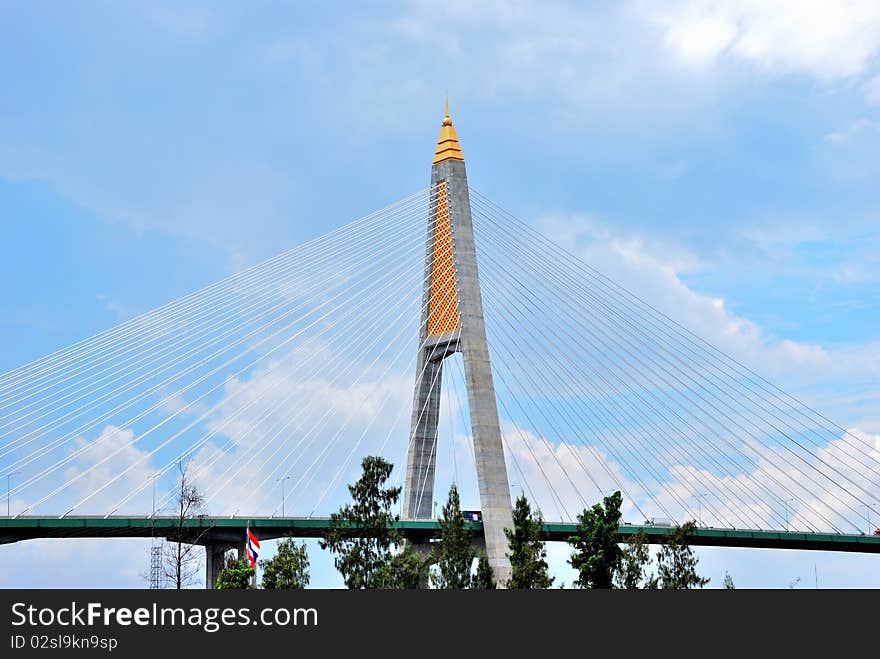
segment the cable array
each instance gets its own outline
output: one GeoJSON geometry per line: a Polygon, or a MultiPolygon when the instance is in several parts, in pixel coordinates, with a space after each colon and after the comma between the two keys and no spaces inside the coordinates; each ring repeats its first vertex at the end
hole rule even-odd
{"type": "Polygon", "coordinates": [[[721,527],[845,532],[862,531],[880,509],[880,453],[864,439],[840,427],[704,341],[472,189],[471,199],[487,330],[500,406],[507,409],[506,444],[530,466],[533,484],[544,482],[542,504],[570,517],[564,506],[580,511],[584,497],[595,501],[615,488],[621,490],[632,514],[721,527]]]}
{"type": "Polygon", "coordinates": [[[0,473],[21,473],[10,492],[16,515],[56,512],[66,514],[115,514],[141,512],[155,482],[160,492],[159,509],[173,501],[176,467],[184,463],[207,497],[207,509],[214,514],[271,514],[282,506],[279,478],[290,479],[285,495],[292,503],[313,506],[321,493],[315,486],[340,482],[358,452],[375,451],[382,441],[407,434],[385,426],[411,394],[411,363],[417,354],[424,253],[432,232],[429,220],[435,194],[425,189],[379,211],[249,269],[0,377],[0,473]]]}
{"type": "MultiPolygon", "coordinates": [[[[159,511],[173,507],[177,472],[183,467],[205,495],[207,512],[217,515],[326,515],[348,498],[344,485],[357,477],[359,458],[370,453],[394,457],[393,481],[402,484],[412,435],[413,397],[417,358],[428,342],[419,343],[419,325],[428,308],[427,284],[456,291],[442,302],[448,308],[458,301],[453,258],[443,262],[429,283],[424,268],[433,240],[436,189],[425,189],[316,239],[75,344],[0,375],[0,474],[17,474],[10,493],[14,515],[148,514],[153,488],[159,511]]],[[[504,446],[511,481],[547,519],[571,520],[615,489],[623,492],[625,521],[663,517],[675,522],[693,519],[707,527],[857,532],[880,515],[880,451],[864,438],[837,425],[696,335],[471,189],[472,212],[485,317],[504,446]]],[[[444,497],[447,479],[457,484],[466,507],[479,505],[462,355],[449,355],[429,386],[441,390],[441,422],[433,439],[438,462],[435,496],[444,497]]],[[[424,481],[416,484],[417,505],[431,490],[424,481]]],[[[454,251],[456,209],[449,209],[454,251]]]]}

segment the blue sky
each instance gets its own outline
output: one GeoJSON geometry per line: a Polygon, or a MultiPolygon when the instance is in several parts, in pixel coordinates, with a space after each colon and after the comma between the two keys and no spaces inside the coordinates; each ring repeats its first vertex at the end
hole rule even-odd
{"type": "MultiPolygon", "coordinates": [[[[98,3],[15,3],[5,6],[0,51],[0,210],[4,229],[0,275],[6,284],[0,307],[0,369],[13,368],[348,222],[426,185],[444,97],[447,93],[474,187],[841,423],[873,435],[880,433],[880,221],[876,182],[880,172],[880,11],[874,2],[779,2],[468,3],[98,3]]],[[[722,576],[725,559],[736,581],[774,586],[806,574],[816,557],[801,557],[791,576],[764,580],[772,560],[711,551],[705,556],[722,576]]],[[[822,557],[840,585],[859,585],[876,567],[876,561],[822,557]]],[[[124,568],[110,583],[128,583],[124,568]]]]}

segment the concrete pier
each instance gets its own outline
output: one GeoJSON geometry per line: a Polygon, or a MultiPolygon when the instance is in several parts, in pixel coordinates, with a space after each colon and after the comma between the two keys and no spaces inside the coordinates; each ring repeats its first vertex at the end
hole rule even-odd
{"type": "Polygon", "coordinates": [[[412,519],[430,519],[433,497],[442,359],[455,352],[462,352],[487,554],[499,585],[503,587],[509,577],[508,543],[503,529],[512,527],[511,503],[483,312],[465,164],[447,108],[441,129],[432,169],[431,185],[436,195],[432,220],[435,230],[428,242],[425,264],[426,279],[423,299],[425,303],[420,340],[421,349],[415,386],[412,428],[404,493],[404,514],[412,519]],[[454,268],[454,291],[439,285],[438,265],[444,263],[446,249],[450,250],[454,268]],[[451,239],[448,248],[444,241],[447,222],[451,239]]]}

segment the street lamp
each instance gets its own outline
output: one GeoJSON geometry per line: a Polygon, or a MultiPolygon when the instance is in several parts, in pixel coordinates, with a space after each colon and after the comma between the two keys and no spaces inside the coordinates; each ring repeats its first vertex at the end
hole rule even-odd
{"type": "Polygon", "coordinates": [[[149,478],[152,482],[152,517],[155,521],[156,515],[156,480],[161,474],[161,472],[156,472],[149,478]]]}
{"type": "Polygon", "coordinates": [[[282,517],[285,517],[285,502],[286,498],[285,493],[285,481],[292,477],[289,475],[283,477],[275,480],[281,482],[282,496],[282,517]]]}
{"type": "Polygon", "coordinates": [[[13,471],[15,472],[10,472],[5,475],[7,482],[7,517],[11,517],[10,508],[10,481],[12,476],[18,475],[22,473],[21,471],[13,471]]]}

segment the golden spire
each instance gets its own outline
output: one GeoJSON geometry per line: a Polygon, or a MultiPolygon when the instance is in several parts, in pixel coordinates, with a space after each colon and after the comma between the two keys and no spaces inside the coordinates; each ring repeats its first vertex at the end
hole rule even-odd
{"type": "Polygon", "coordinates": [[[454,127],[451,119],[449,115],[448,102],[448,97],[447,95],[445,116],[442,123],[432,164],[437,164],[449,159],[464,160],[454,127]]]}

